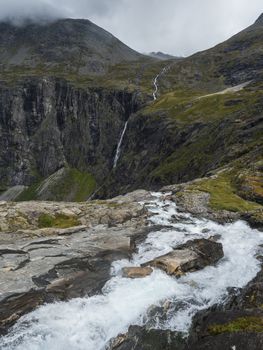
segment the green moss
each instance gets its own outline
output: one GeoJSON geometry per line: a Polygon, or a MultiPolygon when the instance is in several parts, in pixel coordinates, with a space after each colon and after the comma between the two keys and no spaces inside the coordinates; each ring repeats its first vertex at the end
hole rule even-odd
{"type": "Polygon", "coordinates": [[[38,224],[39,228],[69,228],[71,227],[80,225],[80,223],[76,217],[63,215],[64,214],[58,214],[54,217],[48,214],[41,214],[38,219],[38,224]]]}
{"type": "Polygon", "coordinates": [[[245,200],[236,194],[236,190],[233,181],[233,176],[230,172],[225,172],[220,174],[215,178],[210,179],[206,179],[200,182],[190,186],[189,189],[198,190],[210,193],[210,207],[215,210],[226,210],[234,212],[244,212],[259,209],[261,206],[252,202],[245,200]]]}
{"type": "Polygon", "coordinates": [[[214,325],[210,326],[208,330],[211,335],[216,335],[224,333],[243,332],[252,332],[259,333],[263,332],[263,318],[261,317],[240,317],[226,324],[214,325]]]}

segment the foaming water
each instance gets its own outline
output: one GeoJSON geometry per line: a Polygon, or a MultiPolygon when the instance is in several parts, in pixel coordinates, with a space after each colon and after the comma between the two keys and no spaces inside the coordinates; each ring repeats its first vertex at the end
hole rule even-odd
{"type": "Polygon", "coordinates": [[[141,325],[148,323],[156,327],[184,332],[188,331],[193,315],[198,311],[217,303],[223,302],[227,295],[228,287],[243,287],[254,277],[259,270],[259,263],[255,256],[259,246],[263,241],[263,234],[256,230],[252,230],[246,223],[241,221],[223,226],[208,220],[202,220],[193,218],[188,214],[177,213],[175,204],[169,201],[162,201],[161,194],[156,194],[156,200],[148,204],[148,208],[153,214],[151,218],[152,223],[166,226],[161,231],[150,233],[145,242],[140,245],[137,253],[133,255],[132,260],[121,260],[112,264],[112,277],[104,287],[101,295],[46,305],[20,319],[7,336],[3,337],[0,341],[0,348],[4,350],[94,350],[104,349],[110,339],[126,331],[131,324],[141,325]],[[158,270],[154,270],[152,275],[142,279],[127,279],[121,277],[121,269],[125,266],[140,266],[140,264],[170,251],[177,246],[191,239],[200,238],[207,238],[214,235],[220,235],[220,241],[223,245],[225,257],[215,266],[210,266],[198,272],[190,273],[179,279],[173,278],[158,270]],[[152,320],[148,312],[149,308],[154,305],[161,305],[165,301],[169,301],[171,306],[164,320],[155,316],[152,320]]]}

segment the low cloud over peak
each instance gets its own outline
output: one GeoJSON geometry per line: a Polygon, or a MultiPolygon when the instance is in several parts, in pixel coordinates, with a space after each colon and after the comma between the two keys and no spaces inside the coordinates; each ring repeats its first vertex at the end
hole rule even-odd
{"type": "Polygon", "coordinates": [[[254,22],[262,11],[262,0],[183,0],[104,0],[0,0],[0,21],[10,20],[15,24],[20,25],[29,20],[39,23],[60,18],[87,18],[110,32],[131,47],[140,52],[149,52],[158,51],[167,52],[176,56],[185,56],[210,47],[225,40],[254,22]]]}
{"type": "Polygon", "coordinates": [[[21,25],[25,22],[29,21],[42,22],[59,18],[70,16],[70,11],[64,8],[60,8],[53,4],[56,2],[49,0],[4,0],[0,0],[0,21],[9,21],[16,25],[21,25]]]}

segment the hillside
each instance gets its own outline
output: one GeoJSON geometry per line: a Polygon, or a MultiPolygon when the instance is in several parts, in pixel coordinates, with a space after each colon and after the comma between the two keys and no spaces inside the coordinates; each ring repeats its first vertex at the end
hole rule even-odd
{"type": "Polygon", "coordinates": [[[100,197],[108,197],[143,187],[155,190],[166,184],[188,181],[215,172],[222,167],[234,167],[230,181],[235,193],[249,187],[253,193],[244,196],[261,201],[261,177],[263,86],[261,78],[263,49],[262,42],[263,29],[262,16],[252,26],[213,48],[184,59],[161,61],[139,55],[90,22],[81,20],[63,20],[44,27],[39,26],[32,31],[32,27],[16,28],[2,23],[4,29],[1,33],[2,57],[6,56],[1,86],[0,118],[1,128],[1,159],[0,168],[2,192],[14,187],[15,198],[26,199],[85,200],[93,193],[100,197]],[[20,55],[9,56],[22,37],[27,39],[23,42],[23,47],[30,46],[35,53],[22,60],[20,55]],[[128,121],[121,147],[120,158],[115,170],[113,166],[117,148],[126,121],[128,121]],[[104,68],[97,77],[87,63],[91,57],[94,62],[101,64],[102,56],[104,68]],[[73,62],[76,57],[75,51],[82,52],[85,63],[82,68],[73,62]],[[157,101],[153,101],[153,80],[158,75],[157,101]],[[247,83],[240,88],[228,89],[241,83],[247,83]],[[240,176],[246,179],[243,185],[237,180],[240,176]],[[42,60],[46,67],[33,65],[42,60]],[[80,74],[84,66],[87,74],[80,74]],[[257,175],[252,173],[256,166],[257,175]]]}
{"type": "Polygon", "coordinates": [[[171,349],[190,350],[224,349],[262,350],[263,346],[263,62],[263,14],[253,25],[217,46],[186,58],[157,59],[139,54],[88,20],[61,20],[43,25],[28,23],[24,26],[15,27],[9,23],[0,23],[0,281],[0,348],[11,350],[61,349],[158,350],[171,349]]]}
{"type": "Polygon", "coordinates": [[[78,20],[66,19],[40,25],[31,22],[21,26],[17,27],[10,23],[0,23],[0,52],[1,70],[6,71],[13,69],[45,72],[45,70],[61,71],[69,73],[86,74],[102,74],[112,65],[120,62],[137,60],[143,56],[129,48],[112,35],[88,20],[78,20]]]}

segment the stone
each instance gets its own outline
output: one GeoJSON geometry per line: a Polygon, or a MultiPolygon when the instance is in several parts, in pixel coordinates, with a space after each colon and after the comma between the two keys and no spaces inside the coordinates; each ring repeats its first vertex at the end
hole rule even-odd
{"type": "Polygon", "coordinates": [[[173,250],[172,252],[156,258],[151,261],[145,263],[141,265],[142,267],[149,266],[149,265],[164,270],[167,274],[172,275],[179,277],[188,272],[196,271],[205,267],[209,265],[214,264],[223,257],[223,253],[222,244],[210,240],[204,239],[198,239],[196,240],[189,241],[173,250]]]}
{"type": "Polygon", "coordinates": [[[180,333],[169,331],[171,330],[149,329],[145,327],[135,326],[130,326],[128,332],[125,334],[121,334],[116,338],[111,340],[107,348],[109,350],[173,350],[187,350],[188,348],[185,340],[180,333]]]}
{"type": "Polygon", "coordinates": [[[123,277],[128,278],[136,279],[137,278],[143,278],[150,275],[153,271],[153,269],[149,267],[126,267],[122,269],[122,273],[123,277]]]}

